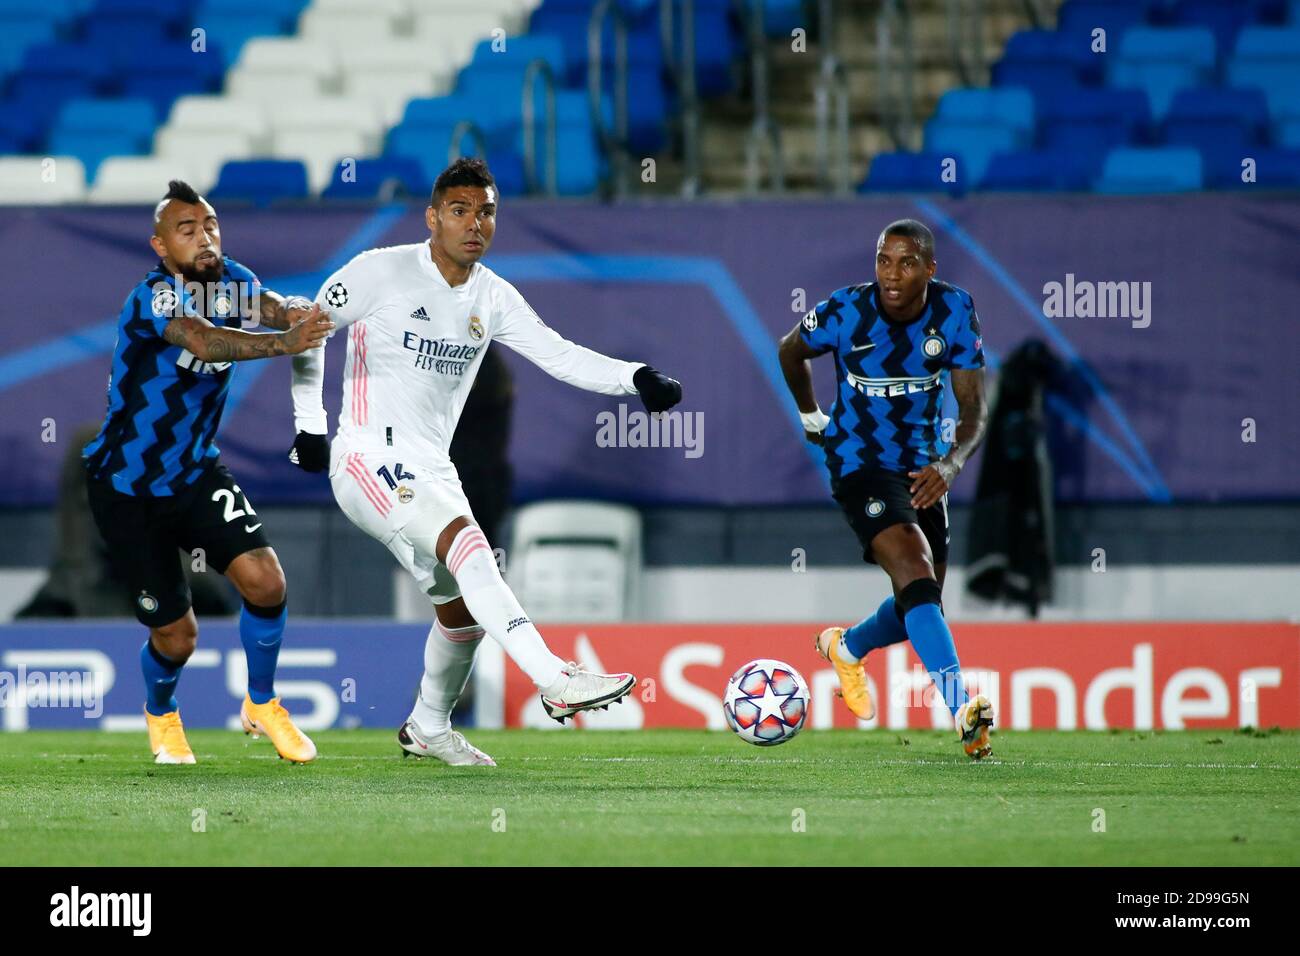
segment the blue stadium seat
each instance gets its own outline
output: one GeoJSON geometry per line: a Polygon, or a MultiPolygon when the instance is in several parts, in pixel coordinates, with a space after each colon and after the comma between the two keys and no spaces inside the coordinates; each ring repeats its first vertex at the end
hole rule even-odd
{"type": "Polygon", "coordinates": [[[982,191],[1057,192],[1068,191],[1084,191],[1090,188],[1091,180],[1090,170],[1080,163],[1074,154],[1062,151],[1040,150],[1025,150],[994,154],[978,187],[982,191]]]}
{"type": "Polygon", "coordinates": [[[1018,87],[1027,89],[1033,96],[1037,104],[1051,99],[1062,91],[1079,88],[1082,81],[1079,71],[1067,62],[1009,62],[1004,60],[995,64],[991,72],[991,81],[995,87],[1018,87]]]}
{"type": "MultiPolygon", "coordinates": [[[[657,11],[644,26],[634,24],[628,35],[628,105],[629,139],[633,150],[645,153],[657,152],[662,147],[665,137],[664,128],[669,109],[663,77],[664,64],[657,22],[657,11]]],[[[553,34],[561,40],[567,65],[564,83],[572,88],[586,88],[588,77],[587,25],[590,15],[590,4],[585,8],[561,6],[546,2],[533,13],[530,23],[533,34],[553,34]]],[[[613,96],[615,47],[612,29],[607,21],[602,37],[603,91],[613,96]]]]}
{"type": "Polygon", "coordinates": [[[926,123],[924,138],[924,151],[958,159],[957,176],[970,187],[981,180],[993,155],[1025,148],[1032,144],[1030,138],[1009,127],[990,124],[957,122],[935,118],[926,123]]]}
{"type": "Polygon", "coordinates": [[[1259,27],[1248,26],[1240,32],[1233,54],[1226,67],[1226,81],[1235,88],[1254,87],[1263,89],[1274,115],[1280,115],[1280,107],[1295,96],[1295,90],[1300,89],[1300,19],[1293,26],[1285,28],[1259,27]]]}
{"type": "Polygon", "coordinates": [[[1186,147],[1126,148],[1113,149],[1106,157],[1101,176],[1095,185],[1096,192],[1115,194],[1189,192],[1201,190],[1204,183],[1203,164],[1200,152],[1186,147]]]}
{"type": "Polygon", "coordinates": [[[54,41],[57,24],[51,19],[30,15],[8,16],[0,11],[0,80],[20,65],[27,48],[34,45],[54,41]]]}
{"type": "Polygon", "coordinates": [[[332,174],[330,182],[321,195],[324,199],[339,200],[388,200],[402,196],[426,199],[433,185],[421,164],[411,157],[397,156],[357,159],[349,177],[345,179],[347,168],[342,161],[332,174]]]}
{"type": "Polygon", "coordinates": [[[218,48],[227,67],[237,60],[245,43],[254,37],[282,35],[290,31],[296,22],[295,15],[284,16],[278,13],[229,13],[217,4],[208,14],[201,11],[196,16],[196,22],[206,30],[206,41],[210,51],[218,48]]]}
{"type": "Polygon", "coordinates": [[[1142,90],[1081,89],[1063,93],[1050,101],[1044,102],[1039,129],[1039,141],[1044,148],[1076,155],[1080,163],[1094,172],[1099,172],[1106,153],[1114,147],[1144,142],[1150,121],[1150,111],[1146,95],[1142,90]]]}
{"type": "Polygon", "coordinates": [[[1198,26],[1208,28],[1215,36],[1218,49],[1226,52],[1232,49],[1239,31],[1256,17],[1257,12],[1248,0],[1180,0],[1170,13],[1169,22],[1179,26],[1198,26]]]}
{"type": "Polygon", "coordinates": [[[80,16],[85,6],[84,0],[0,0],[0,18],[18,18],[26,16],[34,16],[47,19],[56,24],[66,23],[80,16]]]}
{"type": "Polygon", "coordinates": [[[1101,80],[1102,55],[1092,52],[1090,43],[1081,41],[1077,35],[1057,30],[1021,30],[1009,37],[1001,62],[1012,64],[1047,64],[1064,66],[1078,72],[1081,79],[1092,82],[1101,80]]]}
{"type": "Polygon", "coordinates": [[[1214,35],[1207,29],[1198,27],[1176,28],[1156,28],[1136,27],[1125,34],[1117,56],[1111,63],[1108,73],[1108,84],[1113,87],[1135,87],[1147,91],[1153,115],[1158,119],[1163,118],[1176,92],[1184,88],[1210,85],[1213,81],[1216,56],[1214,35]]]}
{"type": "Polygon", "coordinates": [[[763,0],[765,34],[770,38],[788,38],[795,28],[809,26],[804,12],[802,0],[763,0]]]}
{"type": "Polygon", "coordinates": [[[248,202],[260,206],[279,200],[307,198],[309,194],[307,172],[302,162],[295,160],[252,159],[226,162],[221,169],[216,186],[208,193],[210,198],[226,201],[248,202]]]}
{"type": "Polygon", "coordinates": [[[935,115],[940,120],[961,123],[1004,126],[1024,135],[1031,134],[1035,126],[1035,104],[1032,96],[1027,90],[1016,88],[994,88],[990,89],[953,89],[943,94],[938,103],[935,115]]]}
{"type": "Polygon", "coordinates": [[[173,43],[154,50],[140,59],[123,80],[122,91],[124,95],[149,99],[160,117],[166,117],[174,101],[182,95],[209,93],[219,91],[224,77],[226,65],[221,49],[210,42],[205,52],[194,52],[188,44],[173,43]]]}
{"type": "Polygon", "coordinates": [[[1182,90],[1175,96],[1163,126],[1163,141],[1167,144],[1199,147],[1221,145],[1243,147],[1260,142],[1268,124],[1268,106],[1262,91],[1255,89],[1240,90],[1215,88],[1182,90]]]}
{"type": "Polygon", "coordinates": [[[1201,149],[1207,188],[1232,190],[1291,189],[1300,188],[1300,150],[1287,150],[1268,148],[1243,149],[1221,146],[1210,146],[1201,149]],[[1244,164],[1247,159],[1254,161],[1254,182],[1243,182],[1244,164]]]}
{"type": "Polygon", "coordinates": [[[93,180],[99,164],[106,158],[116,155],[139,155],[149,152],[156,123],[156,117],[153,106],[149,101],[140,99],[73,99],[63,105],[50,133],[48,148],[51,153],[77,156],[83,163],[88,181],[93,180]]]}
{"type": "Polygon", "coordinates": [[[1112,54],[1119,49],[1123,35],[1130,29],[1147,23],[1152,10],[1158,5],[1154,0],[1070,0],[1061,7],[1058,16],[1058,30],[1090,48],[1092,31],[1098,28],[1105,30],[1107,54],[1112,54]]]}
{"type": "Polygon", "coordinates": [[[872,161],[868,175],[858,189],[859,193],[892,192],[916,192],[947,193],[955,196],[964,192],[966,180],[961,176],[961,157],[955,157],[958,161],[956,182],[944,182],[945,162],[949,157],[939,153],[927,152],[894,152],[877,154],[872,161]]]}

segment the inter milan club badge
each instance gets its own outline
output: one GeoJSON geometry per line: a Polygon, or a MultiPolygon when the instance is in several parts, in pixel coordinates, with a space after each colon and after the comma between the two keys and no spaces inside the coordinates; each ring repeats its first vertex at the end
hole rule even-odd
{"type": "Polygon", "coordinates": [[[885,504],[881,499],[870,498],[866,507],[866,512],[869,517],[879,517],[885,510],[885,504]]]}
{"type": "Polygon", "coordinates": [[[413,500],[414,494],[413,490],[409,486],[402,485],[397,488],[396,492],[399,502],[405,504],[413,500]]]}
{"type": "Polygon", "coordinates": [[[469,320],[469,333],[471,338],[475,341],[481,341],[484,336],[484,331],[482,322],[478,316],[471,316],[469,320]]]}
{"type": "Polygon", "coordinates": [[[146,613],[152,613],[156,611],[159,605],[157,599],[143,590],[137,599],[138,606],[146,613]]]}
{"type": "Polygon", "coordinates": [[[938,356],[944,351],[946,344],[942,337],[935,335],[931,335],[924,340],[923,347],[923,351],[926,356],[933,358],[938,356]]]}

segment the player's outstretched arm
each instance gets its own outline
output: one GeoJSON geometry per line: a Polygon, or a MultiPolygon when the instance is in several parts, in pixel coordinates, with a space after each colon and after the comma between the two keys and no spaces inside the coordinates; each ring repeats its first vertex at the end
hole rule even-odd
{"type": "Polygon", "coordinates": [[[948,491],[969,457],[981,443],[987,428],[988,411],[985,390],[984,368],[966,369],[953,368],[951,372],[951,381],[959,412],[959,420],[955,432],[953,445],[947,455],[917,472],[908,473],[914,480],[911,486],[913,508],[924,508],[933,505],[948,491]]]}
{"type": "Polygon", "coordinates": [[[327,315],[321,314],[319,307],[313,306],[312,312],[285,331],[274,333],[252,333],[214,326],[205,319],[195,316],[183,316],[171,320],[164,329],[164,338],[171,344],[185,349],[204,362],[244,361],[286,355],[295,355],[323,344],[334,325],[327,315]]]}
{"type": "Polygon", "coordinates": [[[518,307],[503,316],[493,338],[522,355],[554,378],[587,390],[611,395],[638,394],[649,412],[664,411],[679,403],[683,394],[680,383],[645,364],[618,360],[569,341],[544,324],[520,296],[518,307]]]}
{"type": "Polygon", "coordinates": [[[262,327],[278,330],[288,330],[298,321],[309,316],[312,300],[302,296],[283,297],[271,289],[259,288],[258,296],[259,308],[259,323],[262,327]]]}
{"type": "Polygon", "coordinates": [[[801,323],[796,325],[780,342],[778,352],[779,362],[787,385],[797,405],[807,441],[822,445],[824,431],[829,419],[819,408],[815,396],[810,360],[821,354],[810,347],[801,336],[801,323]]]}

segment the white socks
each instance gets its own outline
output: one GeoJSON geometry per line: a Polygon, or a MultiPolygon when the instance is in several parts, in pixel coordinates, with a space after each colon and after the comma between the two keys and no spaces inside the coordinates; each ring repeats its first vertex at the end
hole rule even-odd
{"type": "Polygon", "coordinates": [[[450,730],[451,712],[464,690],[472,669],[475,653],[484,632],[478,625],[448,629],[435,619],[426,641],[424,660],[424,671],[416,704],[411,716],[425,736],[434,736],[450,730]]]}
{"type": "Polygon", "coordinates": [[[459,586],[464,603],[473,617],[493,640],[497,641],[538,688],[547,688],[558,680],[565,662],[550,651],[501,576],[492,551],[479,527],[468,525],[457,534],[448,551],[445,563],[459,586]]]}
{"type": "Polygon", "coordinates": [[[845,663],[852,664],[860,663],[861,659],[853,656],[848,650],[846,641],[842,633],[841,636],[834,646],[833,652],[839,660],[845,663]]]}

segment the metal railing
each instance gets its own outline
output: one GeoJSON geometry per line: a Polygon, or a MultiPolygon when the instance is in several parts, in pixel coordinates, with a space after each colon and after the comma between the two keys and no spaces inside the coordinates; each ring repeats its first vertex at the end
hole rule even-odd
{"type": "Polygon", "coordinates": [[[985,43],[984,0],[947,0],[948,37],[952,60],[956,64],[962,85],[967,87],[987,84],[988,66],[985,43]]]}
{"type": "Polygon", "coordinates": [[[745,140],[745,179],[747,192],[751,195],[759,194],[762,178],[762,159],[763,146],[767,147],[770,175],[770,192],[781,194],[785,187],[785,175],[780,133],[776,123],[769,117],[756,117],[745,140]]]}
{"type": "Polygon", "coordinates": [[[905,0],[882,0],[876,21],[877,101],[882,124],[897,149],[912,150],[917,148],[914,109],[915,77],[915,48],[910,14],[905,0]]]}
{"type": "Polygon", "coordinates": [[[463,155],[461,147],[463,139],[467,136],[471,137],[475,144],[477,156],[485,158],[487,154],[486,137],[482,129],[471,120],[461,120],[454,127],[450,139],[448,151],[448,166],[463,155]]]}
{"type": "Polygon", "coordinates": [[[628,92],[628,20],[617,0],[600,0],[593,10],[588,26],[588,89],[593,127],[610,172],[608,185],[617,197],[626,194],[629,147],[628,92]],[[612,131],[606,126],[603,107],[603,30],[606,17],[612,18],[615,44],[614,71],[614,127],[612,131]]]}
{"type": "Polygon", "coordinates": [[[545,136],[546,140],[546,157],[545,194],[552,197],[557,195],[557,145],[555,89],[556,83],[553,71],[545,60],[538,58],[529,63],[524,74],[522,88],[522,112],[525,184],[528,193],[536,193],[540,191],[537,169],[535,98],[535,83],[540,76],[545,84],[546,108],[545,136]]]}
{"type": "Polygon", "coordinates": [[[680,103],[678,125],[681,137],[684,171],[682,194],[691,199],[700,193],[700,112],[696,84],[695,53],[695,24],[693,0],[660,0],[659,8],[660,36],[664,58],[680,103]],[[681,4],[682,32],[681,56],[677,55],[674,33],[674,2],[681,4]]]}
{"type": "Polygon", "coordinates": [[[745,0],[742,8],[746,21],[755,117],[745,141],[746,174],[745,178],[747,191],[753,194],[758,192],[762,178],[761,164],[765,146],[773,192],[784,191],[784,159],[782,153],[780,130],[770,111],[770,69],[763,0],[745,0]]]}
{"type": "Polygon", "coordinates": [[[818,28],[821,57],[819,73],[814,89],[818,183],[823,191],[846,194],[850,191],[849,90],[846,70],[836,54],[835,43],[833,0],[818,0],[818,28]],[[835,121],[835,159],[832,161],[831,128],[832,108],[835,121]],[[832,177],[832,162],[836,171],[832,177]]]}
{"type": "Polygon", "coordinates": [[[814,93],[818,179],[821,190],[847,196],[851,191],[849,128],[849,92],[846,71],[838,59],[831,56],[824,58],[814,93]],[[834,161],[832,163],[831,127],[832,99],[834,103],[835,131],[834,161]]]}

